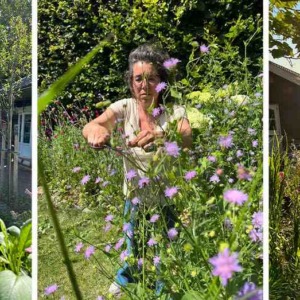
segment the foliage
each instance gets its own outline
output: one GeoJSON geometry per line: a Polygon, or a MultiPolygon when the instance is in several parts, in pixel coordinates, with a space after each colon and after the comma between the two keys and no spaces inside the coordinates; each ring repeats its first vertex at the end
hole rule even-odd
{"type": "Polygon", "coordinates": [[[2,0],[0,4],[0,10],[4,15],[0,23],[0,38],[1,42],[0,47],[0,82],[1,90],[0,95],[1,105],[1,109],[8,108],[12,105],[11,101],[11,97],[17,97],[20,91],[22,80],[22,78],[31,74],[31,49],[30,26],[27,19],[17,14],[19,12],[30,13],[30,2],[26,0],[6,1],[2,0]]]}
{"type": "Polygon", "coordinates": [[[291,299],[298,299],[300,295],[299,290],[300,275],[299,268],[300,246],[300,220],[299,216],[300,202],[299,194],[300,178],[299,168],[300,164],[299,150],[293,149],[290,153],[287,149],[283,150],[280,148],[281,142],[279,141],[274,144],[270,158],[270,207],[270,257],[270,299],[281,299],[289,297],[291,299]]]}
{"type": "MultiPolygon", "coordinates": [[[[148,41],[157,41],[174,56],[182,60],[184,67],[195,42],[199,45],[213,43],[222,47],[226,45],[228,51],[224,53],[222,68],[225,76],[232,76],[238,66],[233,62],[244,56],[244,47],[243,42],[249,39],[257,29],[262,16],[262,1],[240,1],[236,0],[228,2],[206,0],[201,2],[196,0],[150,1],[146,0],[136,1],[93,1],[89,0],[71,1],[47,1],[43,0],[38,2],[39,12],[39,81],[40,91],[43,91],[81,57],[85,55],[110,33],[115,37],[111,45],[99,53],[92,62],[83,69],[80,75],[72,82],[59,99],[66,104],[76,101],[82,106],[87,105],[91,107],[104,98],[114,101],[125,96],[128,92],[124,84],[123,76],[127,66],[128,53],[142,43],[148,41]],[[236,47],[234,52],[230,49],[236,47]]],[[[252,74],[257,74],[259,69],[258,62],[260,58],[256,49],[262,49],[262,30],[252,42],[252,47],[248,49],[249,69],[252,74]]],[[[200,80],[205,82],[206,74],[211,71],[204,63],[198,76],[200,80]]],[[[218,87],[223,86],[216,81],[218,87]]]]}
{"type": "Polygon", "coordinates": [[[7,228],[2,220],[0,218],[0,279],[0,298],[3,299],[12,300],[31,299],[31,250],[29,250],[32,241],[31,236],[31,220],[25,222],[21,228],[14,226],[7,228]]]}
{"type": "Polygon", "coordinates": [[[299,52],[300,46],[300,26],[299,28],[300,20],[299,1],[289,1],[271,0],[270,2],[269,15],[270,23],[269,27],[270,51],[275,59],[276,58],[284,57],[291,58],[297,57],[299,52]],[[294,50],[292,44],[296,45],[294,50]]]}
{"type": "MultiPolygon", "coordinates": [[[[174,229],[179,233],[173,241],[168,238],[161,205],[145,206],[141,204],[139,210],[139,221],[136,230],[140,247],[139,257],[124,253],[125,248],[115,249],[118,239],[124,236],[123,227],[124,218],[120,212],[124,209],[124,201],[120,191],[124,177],[120,157],[128,155],[127,146],[122,135],[122,123],[118,124],[113,136],[111,145],[99,152],[88,148],[80,136],[83,124],[93,116],[89,108],[82,108],[77,102],[65,106],[63,101],[56,101],[42,114],[39,147],[39,159],[44,165],[43,180],[55,196],[55,205],[60,208],[73,206],[83,210],[88,207],[99,210],[103,218],[109,214],[113,215],[113,221],[109,225],[115,234],[107,236],[101,232],[95,240],[85,240],[78,229],[77,235],[87,249],[90,245],[95,245],[95,253],[89,256],[95,268],[99,268],[102,275],[110,279],[114,276],[107,269],[107,264],[100,263],[103,256],[110,260],[115,270],[123,264],[122,257],[135,271],[134,276],[139,282],[124,289],[125,294],[124,299],[134,299],[138,296],[147,294],[147,299],[155,298],[153,286],[157,280],[163,280],[165,286],[160,299],[169,299],[170,295],[175,299],[189,299],[196,295],[202,299],[234,298],[245,283],[254,282],[259,288],[262,284],[262,261],[261,226],[253,224],[254,214],[261,213],[262,183],[262,138],[261,134],[262,104],[262,85],[260,76],[253,76],[248,70],[249,61],[247,56],[235,62],[241,68],[234,68],[232,77],[228,76],[224,55],[234,56],[237,49],[233,47],[227,52],[229,45],[222,46],[212,43],[210,53],[200,53],[196,51],[199,45],[194,44],[186,68],[186,77],[169,86],[166,92],[166,97],[170,94],[176,103],[185,105],[192,118],[199,112],[203,115],[204,125],[193,122],[194,144],[192,150],[179,149],[179,157],[170,157],[162,146],[158,150],[146,175],[151,182],[147,187],[139,188],[135,179],[129,185],[132,192],[130,197],[158,197],[165,192],[168,187],[179,187],[172,200],[165,197],[166,202],[176,207],[174,229]],[[222,285],[220,280],[211,273],[213,267],[208,260],[227,248],[238,253],[238,259],[243,268],[243,272],[236,272],[227,285],[222,285]],[[242,206],[235,205],[224,200],[224,193],[232,188],[245,193],[248,199],[242,206]],[[203,61],[211,72],[207,79],[198,76],[202,71],[203,61]],[[156,238],[157,243],[156,247],[145,246],[150,237],[156,238]],[[152,214],[158,214],[162,217],[153,224],[149,221],[152,214]],[[185,174],[190,171],[195,171],[195,177],[190,180],[185,179],[185,174]],[[143,258],[144,262],[139,273],[137,266],[137,258],[143,258]],[[225,146],[219,141],[227,137],[233,142],[225,146]],[[155,255],[161,259],[159,269],[153,262],[155,255]],[[108,251],[103,249],[103,243],[111,244],[112,249],[108,251]]],[[[180,138],[171,125],[165,141],[176,143],[180,146],[180,138]]],[[[246,41],[245,53],[255,37],[246,41]]],[[[164,104],[166,111],[171,112],[172,107],[164,104]]],[[[78,250],[79,260],[84,250],[78,250]]],[[[71,244],[68,249],[73,251],[75,245],[71,244]]]]}

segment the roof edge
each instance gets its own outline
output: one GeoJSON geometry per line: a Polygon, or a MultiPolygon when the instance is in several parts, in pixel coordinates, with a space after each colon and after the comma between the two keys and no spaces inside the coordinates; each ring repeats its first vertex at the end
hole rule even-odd
{"type": "Polygon", "coordinates": [[[300,74],[297,73],[287,68],[275,63],[271,61],[269,61],[269,71],[295,84],[300,86],[300,74]]]}

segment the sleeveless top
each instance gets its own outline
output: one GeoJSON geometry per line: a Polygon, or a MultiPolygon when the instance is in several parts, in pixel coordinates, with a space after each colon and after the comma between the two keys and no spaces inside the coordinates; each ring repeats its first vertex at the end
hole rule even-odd
{"type": "MultiPolygon", "coordinates": [[[[148,205],[158,203],[156,202],[164,203],[164,199],[163,195],[155,196],[156,199],[153,199],[153,195],[149,195],[149,191],[146,187],[142,189],[138,189],[138,181],[140,178],[147,177],[144,171],[147,171],[150,163],[153,159],[154,155],[161,153],[162,149],[161,147],[151,152],[145,152],[143,148],[139,147],[128,147],[129,153],[127,154],[130,159],[123,158],[124,169],[125,175],[131,170],[136,170],[137,176],[131,181],[133,182],[132,186],[135,186],[137,190],[138,198],[148,204],[148,205]],[[140,167],[138,168],[131,163],[130,160],[136,162],[134,163],[140,167]]],[[[124,127],[122,128],[127,138],[127,141],[132,141],[140,130],[138,108],[138,103],[136,99],[132,98],[126,98],[118,101],[110,105],[109,107],[114,113],[118,122],[122,121],[124,127]]],[[[157,117],[156,118],[156,124],[154,130],[163,132],[167,130],[169,123],[186,117],[186,112],[184,106],[173,105],[173,113],[169,114],[166,110],[157,117]]],[[[126,177],[124,179],[123,192],[126,198],[132,198],[136,195],[130,193],[131,187],[130,189],[126,177]]]]}

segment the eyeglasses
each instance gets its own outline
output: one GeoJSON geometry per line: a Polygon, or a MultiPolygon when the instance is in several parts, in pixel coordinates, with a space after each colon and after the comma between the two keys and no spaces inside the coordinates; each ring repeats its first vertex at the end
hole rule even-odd
{"type": "Polygon", "coordinates": [[[148,75],[150,76],[144,75],[138,75],[133,78],[133,80],[134,84],[138,86],[142,84],[145,79],[147,85],[148,84],[153,86],[159,83],[160,81],[160,79],[158,75],[148,75]]]}

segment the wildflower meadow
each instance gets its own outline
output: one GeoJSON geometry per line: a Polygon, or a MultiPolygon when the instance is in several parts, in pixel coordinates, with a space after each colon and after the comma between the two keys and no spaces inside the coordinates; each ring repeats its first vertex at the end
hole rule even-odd
{"type": "MultiPolygon", "coordinates": [[[[123,133],[122,120],[118,120],[109,144],[99,151],[89,147],[83,138],[81,132],[84,125],[100,113],[111,102],[105,99],[88,108],[79,101],[64,105],[61,100],[53,100],[40,115],[39,143],[40,181],[44,187],[39,200],[39,298],[70,299],[115,299],[107,290],[114,280],[117,270],[125,264],[132,270],[134,280],[123,289],[120,299],[262,299],[262,223],[262,75],[249,73],[247,56],[242,56],[236,63],[241,67],[229,77],[224,74],[221,57],[229,48],[219,46],[212,38],[208,44],[190,43],[191,51],[188,63],[184,66],[186,74],[172,83],[162,82],[156,87],[164,91],[164,99],[171,97],[173,102],[184,106],[193,131],[193,145],[191,149],[183,148],[174,123],[161,139],[155,141],[153,161],[141,179],[137,174],[138,166],[128,150],[128,139],[123,133]],[[163,206],[145,204],[162,195],[175,220],[170,228],[163,206]],[[128,214],[123,215],[125,200],[130,201],[132,209],[140,218],[133,231],[128,214]],[[125,238],[129,236],[134,236],[139,250],[137,255],[128,251],[125,238]],[[127,173],[123,173],[123,156],[132,161],[133,168],[127,173]],[[124,199],[122,189],[124,178],[127,182],[130,190],[131,199],[124,199]],[[204,64],[208,71],[205,77],[205,83],[198,77],[204,64]],[[158,296],[155,292],[155,285],[162,283],[162,290],[158,296]],[[49,223],[48,210],[54,222],[49,223]],[[61,247],[57,247],[55,232],[61,247]],[[72,283],[71,289],[67,273],[72,283]]],[[[174,56],[163,65],[176,76],[176,71],[182,62],[174,56]]],[[[164,100],[160,107],[149,111],[155,117],[165,110],[171,113],[171,106],[164,100]]],[[[46,98],[55,99],[51,91],[41,96],[41,102],[46,98]]],[[[252,43],[250,39],[245,42],[245,54],[252,43]]],[[[53,86],[58,89],[63,85],[58,83],[53,86]]]]}

